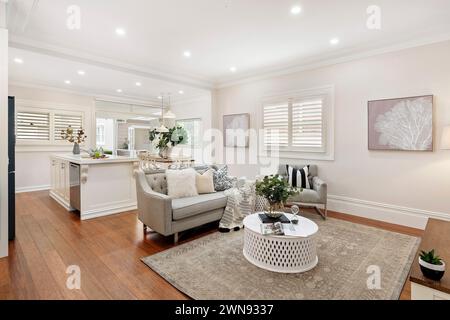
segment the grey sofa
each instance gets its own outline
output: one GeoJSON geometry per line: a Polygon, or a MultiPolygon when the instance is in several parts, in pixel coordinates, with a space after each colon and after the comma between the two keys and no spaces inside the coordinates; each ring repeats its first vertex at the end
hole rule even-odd
{"type": "MultiPolygon", "coordinates": [[[[139,220],[144,224],[144,233],[147,229],[147,226],[158,233],[165,236],[174,235],[174,240],[177,244],[179,237],[179,232],[221,219],[227,202],[227,198],[222,191],[210,194],[204,194],[193,197],[174,199],[170,198],[167,194],[167,184],[164,170],[153,171],[146,173],[139,169],[136,174],[138,213],[139,220]]],[[[208,167],[200,167],[195,170],[204,170],[208,167]]]]}
{"type": "MultiPolygon", "coordinates": [[[[303,189],[303,191],[296,195],[288,199],[288,203],[302,205],[313,206],[320,215],[326,220],[327,214],[327,184],[318,177],[318,167],[315,165],[309,165],[309,179],[313,189],[303,189]],[[321,209],[317,206],[324,207],[321,209]]],[[[286,165],[279,165],[278,173],[282,176],[287,177],[287,172],[286,165]]],[[[300,169],[307,165],[290,165],[295,168],[300,169]]]]}

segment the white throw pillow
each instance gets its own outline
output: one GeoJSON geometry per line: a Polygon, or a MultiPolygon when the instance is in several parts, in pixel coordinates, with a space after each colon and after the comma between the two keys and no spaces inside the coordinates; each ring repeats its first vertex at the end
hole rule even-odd
{"type": "Polygon", "coordinates": [[[180,198],[198,196],[196,184],[196,177],[197,173],[192,167],[187,169],[179,170],[166,170],[166,176],[168,191],[168,196],[175,198],[180,198]]]}
{"type": "Polygon", "coordinates": [[[213,169],[209,169],[202,174],[198,172],[197,171],[196,178],[196,185],[198,194],[203,194],[212,193],[216,192],[214,188],[213,175],[214,177],[214,171],[213,169]]]}

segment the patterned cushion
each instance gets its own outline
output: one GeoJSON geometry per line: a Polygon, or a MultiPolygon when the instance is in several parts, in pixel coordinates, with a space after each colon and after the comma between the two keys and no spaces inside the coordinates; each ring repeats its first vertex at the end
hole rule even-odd
{"type": "Polygon", "coordinates": [[[214,182],[214,187],[216,191],[224,191],[233,187],[236,180],[231,177],[228,176],[228,168],[226,165],[214,172],[213,180],[214,182]]]}

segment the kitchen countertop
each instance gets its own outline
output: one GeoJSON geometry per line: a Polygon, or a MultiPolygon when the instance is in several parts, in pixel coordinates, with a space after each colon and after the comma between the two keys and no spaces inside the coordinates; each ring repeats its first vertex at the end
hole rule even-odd
{"type": "Polygon", "coordinates": [[[91,158],[86,154],[81,155],[65,154],[54,154],[53,157],[59,159],[82,165],[104,164],[109,163],[117,163],[136,162],[140,160],[136,157],[107,155],[107,158],[99,159],[95,159],[91,158]]]}

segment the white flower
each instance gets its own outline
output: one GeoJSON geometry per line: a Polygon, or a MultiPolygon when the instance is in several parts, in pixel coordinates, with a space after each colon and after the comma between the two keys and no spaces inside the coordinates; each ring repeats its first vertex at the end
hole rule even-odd
{"type": "Polygon", "coordinates": [[[172,142],[169,141],[166,146],[168,147],[172,147],[172,142]]]}

